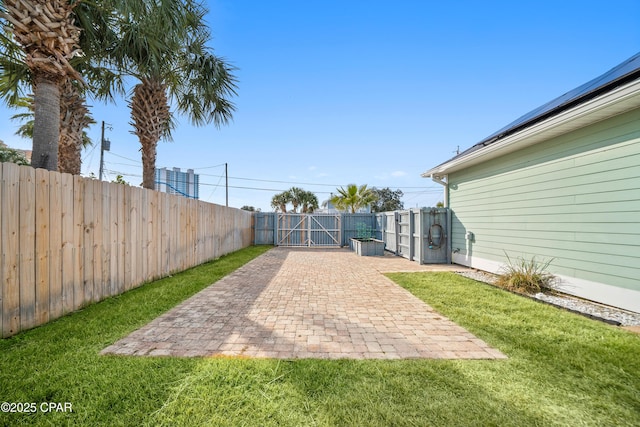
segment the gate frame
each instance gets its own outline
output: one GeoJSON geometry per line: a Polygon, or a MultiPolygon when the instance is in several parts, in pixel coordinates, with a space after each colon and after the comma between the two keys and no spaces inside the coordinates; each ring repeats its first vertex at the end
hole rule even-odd
{"type": "Polygon", "coordinates": [[[274,245],[288,247],[342,247],[342,214],[322,213],[313,214],[301,213],[283,213],[277,212],[274,225],[275,229],[274,238],[274,245]],[[332,243],[328,244],[316,243],[314,241],[312,232],[325,232],[321,235],[328,235],[332,243]],[[291,218],[299,216],[299,220],[293,227],[281,228],[281,221],[287,217],[291,218]],[[335,228],[328,228],[324,226],[316,219],[318,217],[333,217],[335,228]],[[300,235],[298,244],[292,244],[284,242],[285,239],[297,233],[300,235]],[[286,231],[286,234],[280,237],[280,231],[286,231]],[[319,226],[319,228],[313,226],[315,225],[319,226]],[[303,238],[305,232],[307,235],[303,238]]]}

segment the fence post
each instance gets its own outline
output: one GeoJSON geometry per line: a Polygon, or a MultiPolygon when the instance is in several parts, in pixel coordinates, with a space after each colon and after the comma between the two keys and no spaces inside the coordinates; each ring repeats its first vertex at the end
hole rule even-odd
{"type": "Polygon", "coordinates": [[[417,229],[418,242],[417,255],[419,264],[422,265],[424,264],[423,256],[424,238],[424,229],[423,225],[424,221],[424,209],[420,207],[418,215],[418,231],[417,229]]]}
{"type": "Polygon", "coordinates": [[[412,261],[414,260],[415,248],[415,239],[414,235],[415,227],[415,222],[413,209],[409,209],[409,260],[412,261]]]}
{"type": "Polygon", "coordinates": [[[446,218],[446,236],[445,236],[447,244],[446,254],[447,258],[447,263],[452,265],[452,246],[451,237],[452,221],[451,223],[452,215],[451,208],[447,207],[445,212],[446,218]]]}
{"type": "Polygon", "coordinates": [[[274,230],[273,237],[273,242],[274,246],[278,246],[278,236],[279,230],[278,232],[279,220],[279,213],[275,212],[274,218],[274,222],[273,226],[274,230]]]}

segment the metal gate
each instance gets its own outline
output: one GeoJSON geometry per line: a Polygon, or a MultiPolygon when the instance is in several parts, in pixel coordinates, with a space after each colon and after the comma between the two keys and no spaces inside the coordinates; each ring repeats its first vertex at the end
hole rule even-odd
{"type": "Polygon", "coordinates": [[[278,213],[277,217],[275,245],[280,246],[307,246],[340,247],[342,244],[341,227],[341,214],[310,214],[288,213],[278,213]]]}

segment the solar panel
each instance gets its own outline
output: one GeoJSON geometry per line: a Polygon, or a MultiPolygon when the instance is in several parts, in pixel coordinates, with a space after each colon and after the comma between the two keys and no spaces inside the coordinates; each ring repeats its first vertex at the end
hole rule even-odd
{"type": "Polygon", "coordinates": [[[536,122],[557,114],[566,109],[581,103],[615,87],[624,84],[631,79],[635,79],[640,77],[640,52],[600,76],[562,95],[524,115],[481,141],[461,154],[467,153],[489,144],[507,135],[527,127],[536,122]]]}

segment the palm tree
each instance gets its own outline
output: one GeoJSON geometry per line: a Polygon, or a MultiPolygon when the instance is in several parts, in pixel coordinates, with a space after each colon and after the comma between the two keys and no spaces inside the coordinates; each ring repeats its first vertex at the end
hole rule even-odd
{"type": "Polygon", "coordinates": [[[109,61],[119,70],[138,79],[139,83],[134,88],[130,102],[132,125],[141,145],[143,168],[143,188],[154,188],[157,143],[162,138],[170,138],[170,132],[173,125],[169,102],[173,102],[178,112],[188,115],[194,125],[202,125],[213,123],[217,127],[228,123],[235,108],[228,98],[235,95],[236,80],[233,74],[234,68],[215,56],[206,45],[210,38],[203,20],[206,10],[200,5],[191,0],[167,0],[160,2],[149,2],[143,10],[131,10],[120,16],[116,26],[119,39],[111,47],[109,61]]]}
{"type": "Polygon", "coordinates": [[[373,203],[377,198],[375,194],[368,188],[366,184],[359,187],[355,184],[349,184],[346,189],[342,187],[337,190],[338,194],[333,196],[330,201],[338,210],[345,211],[349,210],[351,213],[355,213],[359,209],[367,206],[373,203]]]}
{"type": "Polygon", "coordinates": [[[313,213],[319,206],[318,200],[317,196],[313,193],[308,191],[304,191],[300,198],[300,203],[302,207],[302,213],[313,213]]]}
{"type": "Polygon", "coordinates": [[[82,81],[82,78],[69,62],[74,56],[82,54],[79,48],[80,29],[75,25],[73,11],[78,2],[65,0],[50,0],[45,2],[38,0],[3,0],[0,4],[0,17],[11,29],[14,40],[24,50],[24,61],[30,72],[34,96],[34,120],[32,166],[57,171],[57,149],[60,125],[60,94],[61,86],[66,79],[82,81]]]}
{"type": "Polygon", "coordinates": [[[297,213],[297,209],[299,205],[301,205],[306,192],[302,189],[298,187],[291,187],[287,192],[289,195],[289,200],[291,203],[293,207],[293,213],[297,213]]]}
{"type": "MultiPolygon", "coordinates": [[[[8,26],[0,25],[0,47],[2,54],[0,54],[0,96],[5,104],[10,106],[20,104],[20,100],[26,97],[26,93],[31,87],[31,76],[28,68],[24,62],[24,52],[14,40],[13,33],[8,26]]],[[[0,0],[0,13],[2,9],[2,0],[0,0]]]]}
{"type": "Polygon", "coordinates": [[[271,201],[271,205],[276,211],[279,210],[283,213],[286,213],[287,211],[286,207],[290,200],[290,196],[287,191],[280,193],[273,196],[271,201]]]}
{"type": "MultiPolygon", "coordinates": [[[[60,90],[59,133],[57,144],[52,143],[47,146],[51,152],[33,155],[37,158],[57,159],[57,170],[74,174],[80,174],[81,160],[81,149],[92,144],[86,133],[86,127],[94,122],[88,111],[85,100],[86,86],[77,82],[78,72],[73,72],[58,80],[60,90]]],[[[73,21],[81,31],[78,41],[83,53],[81,58],[74,58],[68,61],[76,70],[80,70],[87,75],[92,91],[97,94],[108,93],[113,80],[108,73],[98,71],[89,63],[97,57],[103,56],[108,44],[109,37],[114,38],[109,19],[112,15],[111,10],[117,5],[117,0],[110,4],[106,1],[99,4],[78,2],[73,7],[73,21]],[[112,9],[105,9],[108,5],[112,9]]],[[[19,129],[17,134],[34,140],[34,146],[41,146],[33,136],[39,134],[35,116],[38,109],[33,95],[25,103],[25,89],[33,86],[34,78],[32,68],[26,63],[28,57],[16,42],[15,33],[2,26],[0,30],[0,44],[7,54],[0,57],[0,95],[9,106],[30,108],[31,112],[14,115],[11,119],[27,120],[19,129]]],[[[33,10],[33,15],[38,16],[38,10],[33,10]]],[[[40,120],[40,126],[49,124],[40,120]]],[[[42,164],[34,164],[36,168],[42,164]]]]}
{"type": "MultiPolygon", "coordinates": [[[[81,150],[93,144],[86,131],[87,125],[95,123],[84,103],[83,97],[73,89],[68,95],[64,89],[61,101],[61,121],[60,138],[58,146],[58,171],[77,175],[81,174],[81,150]],[[78,117],[82,113],[86,114],[82,118],[78,117]]],[[[19,98],[14,107],[27,109],[27,112],[12,115],[11,119],[22,122],[15,135],[28,139],[32,139],[34,126],[33,101],[31,97],[19,98]]]]}
{"type": "Polygon", "coordinates": [[[73,81],[67,78],[62,87],[61,101],[61,123],[58,150],[58,171],[75,175],[80,175],[81,171],[81,151],[87,141],[85,129],[91,124],[95,123],[89,112],[85,102],[85,99],[81,91],[73,81]]]}

